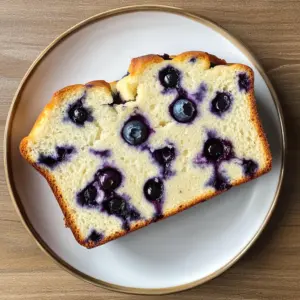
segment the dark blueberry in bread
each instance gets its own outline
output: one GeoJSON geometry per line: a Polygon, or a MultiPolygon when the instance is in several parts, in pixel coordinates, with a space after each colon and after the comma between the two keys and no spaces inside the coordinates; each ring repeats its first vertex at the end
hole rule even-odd
{"type": "Polygon", "coordinates": [[[181,123],[187,123],[192,121],[196,116],[197,112],[196,105],[191,101],[187,99],[178,99],[171,105],[170,110],[172,117],[177,121],[181,123]]]}
{"type": "Polygon", "coordinates": [[[69,117],[73,123],[77,124],[78,125],[83,125],[88,118],[88,113],[86,109],[82,106],[76,105],[74,105],[69,111],[68,113],[69,117]]]}
{"type": "Polygon", "coordinates": [[[238,76],[238,83],[240,91],[243,91],[248,92],[250,89],[250,81],[249,77],[247,73],[240,73],[238,76]]]}
{"type": "Polygon", "coordinates": [[[102,190],[113,190],[119,187],[121,183],[122,179],[122,177],[121,173],[117,170],[113,168],[105,168],[97,172],[96,177],[98,177],[99,182],[102,190]]]}
{"type": "Polygon", "coordinates": [[[166,88],[173,88],[178,87],[180,75],[180,71],[174,68],[175,67],[168,66],[160,71],[159,74],[159,79],[161,84],[166,88]]]}
{"type": "Polygon", "coordinates": [[[136,210],[132,209],[131,208],[130,215],[130,220],[134,221],[135,220],[139,220],[140,219],[140,215],[136,210]]]}
{"type": "Polygon", "coordinates": [[[128,144],[133,145],[139,145],[146,141],[149,135],[149,130],[146,124],[141,120],[137,119],[133,119],[126,122],[122,130],[122,136],[123,138],[128,144]]]}
{"type": "Polygon", "coordinates": [[[91,110],[83,106],[83,101],[86,97],[86,92],[82,97],[73,104],[71,105],[70,106],[67,112],[69,119],[75,124],[79,126],[83,126],[86,121],[92,122],[93,118],[91,114],[91,110]]]}
{"type": "Polygon", "coordinates": [[[211,185],[218,191],[222,191],[227,190],[231,188],[231,186],[225,178],[223,178],[219,173],[217,174],[216,174],[214,179],[211,185]]]}
{"type": "Polygon", "coordinates": [[[97,197],[97,191],[96,187],[92,184],[89,184],[83,191],[78,194],[77,199],[78,203],[83,206],[87,207],[91,207],[96,206],[99,204],[95,201],[97,197]]]}
{"type": "Polygon", "coordinates": [[[72,147],[56,147],[57,157],[58,155],[57,160],[60,161],[65,161],[63,160],[67,159],[68,155],[70,155],[74,150],[74,148],[72,147]]]}
{"type": "Polygon", "coordinates": [[[38,163],[43,164],[51,168],[53,168],[57,163],[57,159],[51,156],[45,156],[44,154],[40,154],[38,161],[38,163]]]}
{"type": "MultiPolygon", "coordinates": [[[[121,97],[120,93],[118,92],[114,93],[112,93],[113,101],[112,105],[113,104],[117,104],[116,105],[124,103],[123,99],[121,97]]],[[[126,74],[124,77],[127,76],[126,74]]]]}
{"type": "Polygon", "coordinates": [[[88,235],[87,241],[91,241],[92,242],[97,243],[103,239],[103,235],[102,234],[97,232],[96,230],[92,230],[92,231],[89,236],[88,235]]]}
{"type": "Polygon", "coordinates": [[[210,62],[210,68],[215,68],[213,67],[217,66],[217,64],[212,62],[210,62]]]}
{"type": "Polygon", "coordinates": [[[123,218],[127,217],[127,216],[130,211],[130,210],[127,203],[124,199],[117,195],[115,195],[109,199],[104,201],[103,203],[103,207],[106,212],[113,215],[123,218]]]}
{"type": "Polygon", "coordinates": [[[78,107],[74,109],[70,115],[71,118],[73,122],[75,122],[77,124],[83,125],[85,121],[86,121],[88,117],[88,113],[85,108],[82,107],[78,107]]]}
{"type": "Polygon", "coordinates": [[[194,63],[196,62],[197,58],[195,57],[191,57],[193,58],[190,58],[189,62],[194,63]]]}
{"type": "Polygon", "coordinates": [[[249,177],[250,177],[254,176],[258,169],[258,164],[252,160],[243,159],[242,163],[243,167],[244,174],[249,177]]]}
{"type": "Polygon", "coordinates": [[[161,201],[163,195],[164,189],[163,181],[159,178],[157,177],[150,179],[145,183],[144,188],[144,194],[147,200],[148,200],[151,202],[157,202],[161,201]]]}
{"type": "Polygon", "coordinates": [[[206,158],[210,161],[216,161],[223,155],[224,151],[224,149],[223,144],[221,140],[216,138],[210,138],[205,142],[204,149],[204,154],[206,158]]]}
{"type": "Polygon", "coordinates": [[[233,149],[232,146],[231,142],[226,140],[222,140],[218,138],[211,137],[205,142],[204,147],[204,155],[209,162],[215,162],[223,160],[228,160],[234,157],[233,149]]]}
{"type": "Polygon", "coordinates": [[[60,163],[67,160],[74,151],[75,150],[74,147],[61,147],[57,146],[55,150],[56,150],[56,155],[48,155],[40,154],[38,159],[38,163],[43,164],[51,168],[55,167],[56,166],[60,163]]]}
{"type": "Polygon", "coordinates": [[[211,112],[212,112],[220,116],[230,108],[232,100],[232,98],[230,94],[226,92],[217,92],[217,93],[215,97],[212,101],[211,106],[211,112]]]}
{"type": "Polygon", "coordinates": [[[163,166],[164,166],[172,161],[175,157],[175,151],[174,147],[170,146],[166,146],[166,147],[159,149],[158,149],[153,152],[153,156],[158,163],[163,166]]]}

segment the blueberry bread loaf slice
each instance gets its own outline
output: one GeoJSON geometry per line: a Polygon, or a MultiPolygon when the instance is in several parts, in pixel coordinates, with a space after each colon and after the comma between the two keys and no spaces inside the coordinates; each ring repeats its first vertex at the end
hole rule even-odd
{"type": "Polygon", "coordinates": [[[149,55],[132,59],[127,75],[117,82],[94,81],[87,84],[70,86],[56,92],[37,120],[29,135],[21,141],[20,150],[25,159],[31,164],[47,179],[64,214],[66,223],[79,243],[88,248],[95,247],[147,225],[152,222],[175,214],[191,206],[227,190],[232,187],[260,176],[271,169],[271,156],[268,144],[257,113],[254,96],[254,82],[253,71],[247,66],[239,64],[228,64],[223,60],[203,52],[186,52],[176,56],[149,55]]]}

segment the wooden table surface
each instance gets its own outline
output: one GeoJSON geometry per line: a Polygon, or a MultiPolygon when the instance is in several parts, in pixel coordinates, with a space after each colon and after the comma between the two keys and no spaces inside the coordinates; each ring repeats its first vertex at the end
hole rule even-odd
{"type": "MultiPolygon", "coordinates": [[[[0,106],[0,130],[2,144],[6,116],[14,94],[23,76],[30,65],[42,50],[57,36],[71,26],[95,14],[109,9],[127,5],[140,4],[163,4],[181,7],[191,12],[206,16],[224,27],[250,47],[265,68],[278,93],[285,117],[288,140],[286,171],[283,187],[277,208],[268,225],[256,243],[242,259],[221,276],[203,285],[184,292],[160,297],[164,299],[174,300],[211,299],[217,300],[254,299],[300,299],[300,160],[299,156],[300,146],[300,46],[300,1],[284,0],[280,1],[272,0],[240,0],[222,1],[218,0],[136,1],[111,1],[81,0],[76,1],[44,0],[0,0],[0,85],[1,89],[0,106]]],[[[0,195],[0,300],[17,299],[63,299],[67,300],[98,299],[156,299],[160,296],[137,296],[121,294],[96,287],[72,276],[61,269],[42,252],[24,228],[12,205],[5,182],[3,164],[1,159],[0,195]]]]}

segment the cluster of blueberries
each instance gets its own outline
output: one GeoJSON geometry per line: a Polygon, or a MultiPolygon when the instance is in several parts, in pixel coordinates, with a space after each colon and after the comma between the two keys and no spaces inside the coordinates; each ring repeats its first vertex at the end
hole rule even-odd
{"type": "Polygon", "coordinates": [[[121,185],[123,176],[120,171],[115,168],[110,167],[106,167],[97,171],[92,182],[91,182],[81,191],[77,195],[77,203],[82,206],[88,208],[97,208],[104,212],[118,217],[122,219],[123,225],[123,229],[129,230],[129,225],[130,221],[136,220],[140,219],[140,215],[134,207],[120,195],[115,190],[121,185]]]}

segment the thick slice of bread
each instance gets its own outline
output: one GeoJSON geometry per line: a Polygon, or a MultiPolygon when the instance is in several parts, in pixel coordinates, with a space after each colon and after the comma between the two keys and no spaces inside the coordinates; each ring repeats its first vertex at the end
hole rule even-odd
{"type": "Polygon", "coordinates": [[[271,156],[268,144],[260,123],[255,104],[253,71],[247,66],[239,64],[230,64],[212,55],[195,51],[173,56],[149,55],[133,59],[126,76],[117,82],[94,81],[84,85],[69,86],[57,92],[38,118],[30,134],[21,141],[20,150],[25,159],[31,164],[47,179],[64,214],[66,223],[79,243],[88,248],[98,246],[157,220],[170,216],[237,185],[255,178],[271,170],[271,156]]]}

